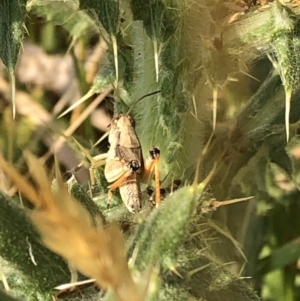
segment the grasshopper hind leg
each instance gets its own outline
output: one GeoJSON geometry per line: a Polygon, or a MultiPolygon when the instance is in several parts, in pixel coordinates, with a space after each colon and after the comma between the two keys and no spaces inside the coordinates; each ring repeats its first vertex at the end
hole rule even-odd
{"type": "Polygon", "coordinates": [[[155,187],[155,194],[156,208],[161,202],[161,195],[160,190],[161,192],[160,181],[160,165],[159,167],[160,159],[160,150],[158,147],[154,146],[149,150],[150,155],[154,162],[154,169],[155,187]]]}
{"type": "Polygon", "coordinates": [[[146,181],[150,179],[154,170],[155,190],[155,202],[157,207],[161,202],[160,183],[160,149],[156,146],[154,146],[150,148],[149,152],[149,156],[146,160],[145,162],[144,171],[142,177],[146,181]]]}

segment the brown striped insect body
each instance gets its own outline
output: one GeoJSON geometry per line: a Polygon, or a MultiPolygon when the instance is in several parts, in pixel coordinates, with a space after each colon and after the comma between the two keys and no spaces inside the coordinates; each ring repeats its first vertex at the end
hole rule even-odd
{"type": "Polygon", "coordinates": [[[109,183],[113,183],[109,187],[111,191],[112,191],[119,187],[121,197],[128,210],[133,213],[139,211],[141,207],[141,193],[140,182],[142,173],[144,169],[144,165],[141,146],[135,131],[133,118],[129,115],[125,114],[115,116],[112,120],[108,139],[110,144],[110,148],[107,154],[106,164],[104,172],[106,178],[109,183]]]}
{"type": "MultiPolygon", "coordinates": [[[[129,115],[130,109],[126,114],[120,114],[113,117],[111,123],[108,138],[110,146],[108,153],[100,156],[99,157],[106,159],[104,173],[106,180],[110,183],[109,187],[110,193],[118,188],[119,188],[121,197],[128,210],[133,213],[137,212],[142,208],[141,193],[141,181],[147,181],[154,170],[155,184],[156,206],[160,203],[159,159],[160,155],[160,151],[158,147],[154,146],[150,149],[148,157],[144,162],[141,145],[135,130],[135,120],[129,115]]],[[[159,93],[161,91],[155,91],[144,96],[136,101],[134,104],[146,97],[159,93]]],[[[93,168],[101,165],[96,163],[93,168]]],[[[91,174],[92,185],[93,183],[93,178],[91,174]]]]}

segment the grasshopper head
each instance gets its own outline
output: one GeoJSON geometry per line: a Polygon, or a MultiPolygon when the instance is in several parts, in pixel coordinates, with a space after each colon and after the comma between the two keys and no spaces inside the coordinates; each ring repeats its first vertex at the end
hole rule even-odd
{"type": "Polygon", "coordinates": [[[135,127],[135,122],[133,118],[129,115],[125,114],[122,114],[114,116],[111,122],[111,126],[114,127],[122,128],[125,127],[135,127]]]}

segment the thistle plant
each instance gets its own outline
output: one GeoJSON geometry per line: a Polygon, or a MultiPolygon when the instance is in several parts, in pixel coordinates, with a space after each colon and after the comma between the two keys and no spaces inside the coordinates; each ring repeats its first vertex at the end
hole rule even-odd
{"type": "Polygon", "coordinates": [[[1,8],[1,39],[3,46],[0,51],[0,56],[3,62],[8,69],[11,81],[11,89],[12,109],[13,115],[14,117],[16,112],[15,103],[15,66],[17,62],[19,50],[22,42],[23,31],[22,27],[24,23],[26,0],[22,1],[3,1],[0,8],[1,8]]]}

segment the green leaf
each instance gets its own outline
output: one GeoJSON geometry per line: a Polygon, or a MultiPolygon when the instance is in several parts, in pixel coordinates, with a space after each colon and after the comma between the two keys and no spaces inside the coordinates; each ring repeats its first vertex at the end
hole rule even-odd
{"type": "Polygon", "coordinates": [[[93,219],[93,221],[97,226],[97,222],[99,222],[104,223],[105,221],[104,217],[100,209],[97,205],[88,195],[80,184],[75,180],[73,180],[68,186],[69,190],[71,194],[84,208],[88,210],[93,219]]]}
{"type": "Polygon", "coordinates": [[[160,0],[156,1],[150,0],[145,1],[141,0],[131,0],[131,7],[134,18],[134,20],[143,20],[145,29],[149,37],[153,40],[164,42],[175,33],[177,27],[178,21],[178,9],[179,5],[174,1],[166,1],[160,0]]]}
{"type": "Polygon", "coordinates": [[[117,37],[119,30],[119,17],[120,13],[119,6],[119,0],[107,0],[103,1],[95,0],[80,0],[80,8],[84,9],[88,9],[94,11],[102,25],[107,32],[110,36],[113,50],[115,64],[116,78],[116,82],[118,82],[119,73],[118,68],[119,70],[117,41],[117,37]]]}
{"type": "Polygon", "coordinates": [[[16,299],[6,294],[0,290],[0,300],[3,301],[17,301],[20,299],[16,299]]]}
{"type": "Polygon", "coordinates": [[[296,262],[300,256],[300,241],[298,240],[293,241],[293,242],[286,244],[280,248],[279,248],[275,250],[268,256],[260,260],[259,264],[258,265],[258,269],[260,272],[260,274],[265,274],[273,270],[277,269],[281,269],[293,262],[296,262]]]}
{"type": "Polygon", "coordinates": [[[154,262],[159,262],[164,268],[175,269],[175,262],[177,255],[178,246],[184,239],[188,225],[194,214],[197,202],[202,192],[201,188],[194,189],[192,186],[187,186],[178,190],[168,197],[166,199],[163,204],[158,207],[139,227],[132,244],[129,250],[129,254],[133,254],[135,249],[139,251],[134,263],[135,267],[139,270],[143,270],[150,264],[154,262]]]}
{"type": "Polygon", "coordinates": [[[66,29],[70,34],[74,40],[75,40],[87,33],[89,31],[95,32],[98,30],[96,22],[84,11],[78,11],[79,6],[78,1],[72,0],[68,1],[58,0],[51,1],[39,0],[30,0],[26,8],[39,16],[45,17],[47,21],[51,21],[55,24],[60,25],[66,29]]]}
{"type": "Polygon", "coordinates": [[[0,57],[7,68],[9,72],[11,79],[12,98],[13,110],[13,118],[15,115],[15,73],[14,69],[17,62],[19,51],[22,42],[24,27],[25,13],[25,9],[27,0],[2,0],[0,3],[0,39],[1,43],[0,52],[0,57]]]}
{"type": "MultiPolygon", "coordinates": [[[[25,211],[18,207],[6,196],[0,193],[0,251],[1,257],[10,263],[25,276],[26,282],[25,287],[26,293],[34,293],[38,292],[44,294],[52,292],[53,288],[59,284],[67,281],[69,274],[66,263],[58,256],[41,245],[39,236],[34,227],[26,215],[25,211]]],[[[15,285],[20,285],[20,282],[15,285]]],[[[14,289],[14,284],[11,288],[14,289]]]]}
{"type": "Polygon", "coordinates": [[[94,0],[80,0],[80,7],[81,9],[85,9],[94,10],[99,20],[105,29],[108,33],[113,35],[116,36],[118,32],[119,12],[119,1],[117,0],[108,0],[104,1],[94,0]]]}
{"type": "Polygon", "coordinates": [[[10,73],[13,73],[18,57],[19,50],[22,42],[23,32],[24,28],[25,12],[25,8],[27,0],[2,0],[0,3],[0,35],[1,39],[0,56],[3,62],[8,69],[10,73]]]}
{"type": "Polygon", "coordinates": [[[299,28],[299,20],[293,12],[294,11],[279,3],[273,6],[272,13],[273,27],[271,31],[271,45],[275,51],[276,57],[271,59],[274,66],[279,72],[285,91],[285,118],[286,136],[288,142],[289,140],[289,126],[290,106],[291,98],[299,82],[299,62],[300,58],[299,53],[300,49],[299,28]]]}

